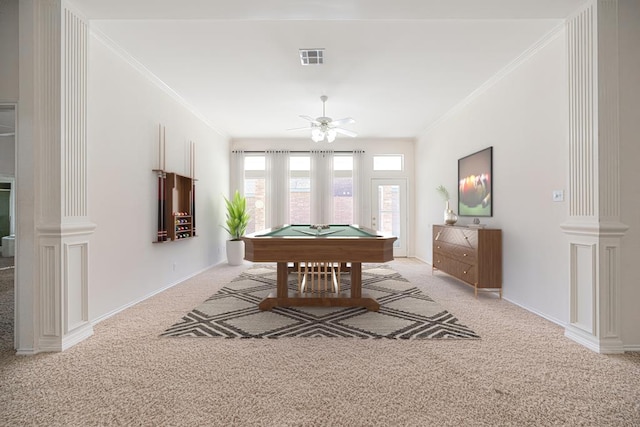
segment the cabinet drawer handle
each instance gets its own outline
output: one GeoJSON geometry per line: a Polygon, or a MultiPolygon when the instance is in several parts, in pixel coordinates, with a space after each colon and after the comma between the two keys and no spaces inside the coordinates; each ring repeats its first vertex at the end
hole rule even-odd
{"type": "Polygon", "coordinates": [[[463,271],[464,274],[467,274],[467,271],[463,271]]]}
{"type": "Polygon", "coordinates": [[[440,249],[440,246],[437,246],[438,249],[440,249]]]}
{"type": "Polygon", "coordinates": [[[465,253],[464,252],[463,257],[466,257],[468,255],[465,253]]]}

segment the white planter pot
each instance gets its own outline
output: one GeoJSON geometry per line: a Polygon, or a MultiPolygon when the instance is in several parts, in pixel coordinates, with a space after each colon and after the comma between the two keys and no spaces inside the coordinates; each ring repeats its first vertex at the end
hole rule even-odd
{"type": "Polygon", "coordinates": [[[229,265],[242,265],[244,257],[245,251],[244,241],[240,240],[227,240],[226,245],[227,259],[229,265]]]}

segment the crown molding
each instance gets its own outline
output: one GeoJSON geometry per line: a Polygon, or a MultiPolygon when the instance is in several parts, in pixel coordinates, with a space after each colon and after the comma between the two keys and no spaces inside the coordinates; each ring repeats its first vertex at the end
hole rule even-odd
{"type": "Polygon", "coordinates": [[[546,34],[485,82],[452,108],[434,121],[423,130],[420,135],[424,136],[444,122],[455,115],[468,105],[487,91],[540,51],[562,34],[566,25],[566,21],[561,22],[546,34]]]}
{"type": "Polygon", "coordinates": [[[212,123],[193,106],[150,70],[136,59],[112,39],[97,28],[90,26],[90,34],[97,40],[109,49],[161,90],[167,94],[219,135],[230,140],[230,136],[212,123]]]}

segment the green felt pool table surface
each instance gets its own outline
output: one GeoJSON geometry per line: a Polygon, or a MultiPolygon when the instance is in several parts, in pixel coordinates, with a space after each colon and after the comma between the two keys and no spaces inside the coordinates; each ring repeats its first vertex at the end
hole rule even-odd
{"type": "Polygon", "coordinates": [[[379,237],[371,230],[366,230],[356,225],[329,225],[329,228],[317,229],[313,228],[308,224],[302,225],[286,225],[280,228],[271,229],[270,231],[264,234],[261,234],[261,237],[379,237]]]}

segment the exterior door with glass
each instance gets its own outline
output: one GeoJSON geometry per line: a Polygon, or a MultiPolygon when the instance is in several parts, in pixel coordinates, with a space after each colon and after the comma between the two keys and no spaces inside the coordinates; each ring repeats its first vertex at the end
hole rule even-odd
{"type": "Polygon", "coordinates": [[[407,223],[407,182],[403,179],[372,179],[372,213],[371,224],[374,229],[397,236],[394,246],[394,256],[402,257],[407,255],[407,241],[406,237],[407,223]]]}

